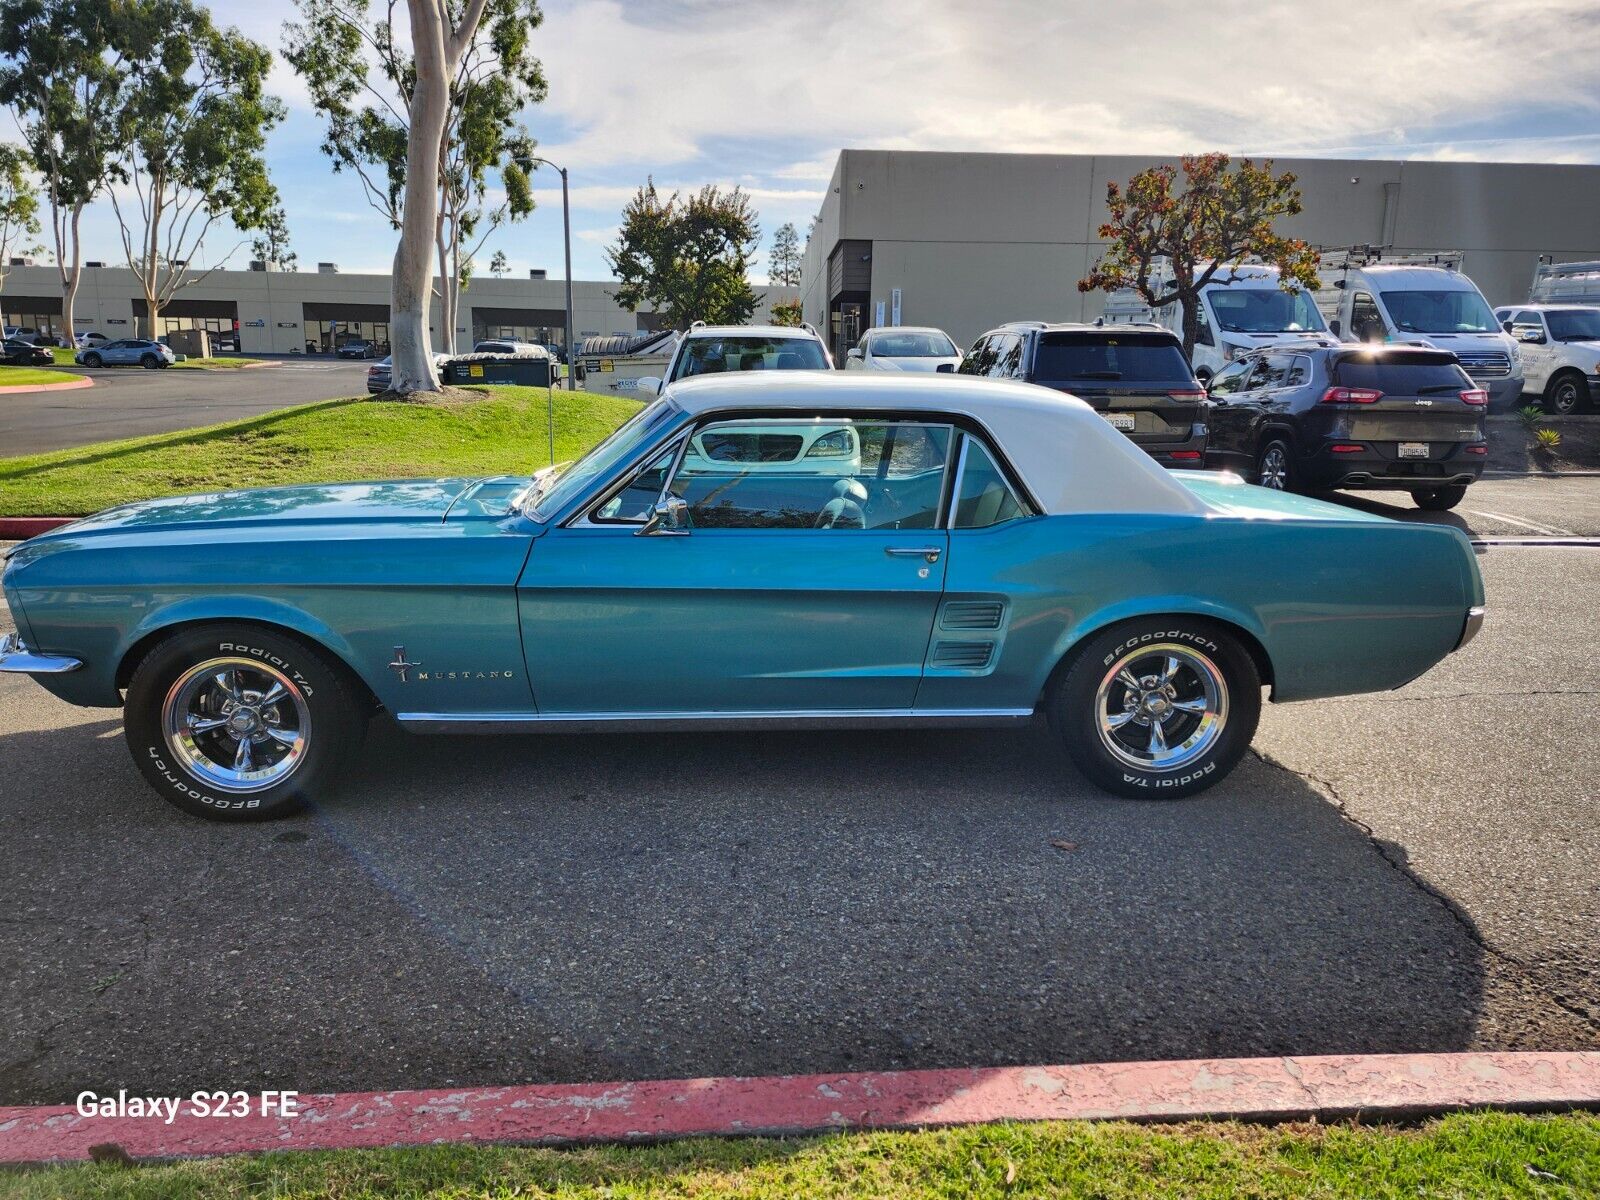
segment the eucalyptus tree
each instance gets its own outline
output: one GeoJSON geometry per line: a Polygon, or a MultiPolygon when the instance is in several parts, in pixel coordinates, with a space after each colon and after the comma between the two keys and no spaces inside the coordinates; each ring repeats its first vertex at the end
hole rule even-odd
{"type": "Polygon", "coordinates": [[[290,238],[286,215],[280,205],[273,207],[252,241],[252,253],[264,264],[272,264],[285,271],[296,271],[298,261],[297,255],[290,247],[290,238]]]}
{"type": "Polygon", "coordinates": [[[178,291],[205,278],[245,243],[242,235],[264,227],[279,204],[264,158],[267,132],[283,118],[283,105],[264,91],[272,54],[234,29],[217,28],[208,10],[189,0],[118,0],[114,36],[128,72],[115,117],[116,150],[107,167],[107,190],[118,220],[125,257],[143,292],[150,337],[158,334],[160,313],[178,291]],[[239,243],[201,270],[190,265],[203,251],[208,233],[225,221],[241,234],[239,243]]]}
{"type": "Polygon", "coordinates": [[[75,329],[75,303],[82,271],[81,220],[84,210],[103,190],[116,142],[115,121],[127,76],[126,62],[115,38],[112,0],[0,0],[0,102],[12,112],[42,183],[49,218],[51,246],[62,291],[62,324],[69,338],[75,329]]]}
{"type": "Polygon", "coordinates": [[[536,143],[516,118],[548,93],[542,64],[533,52],[532,35],[543,19],[536,0],[408,0],[409,31],[396,25],[397,0],[295,0],[301,20],[286,24],[286,57],[304,79],[326,123],[322,148],[337,170],[357,174],[369,204],[401,233],[395,257],[391,321],[395,391],[438,390],[427,327],[432,275],[437,271],[443,348],[455,347],[460,291],[475,253],[496,227],[526,217],[535,207],[529,175],[535,164],[536,143]]]}
{"type": "Polygon", "coordinates": [[[38,216],[39,204],[38,193],[32,179],[32,162],[25,150],[13,145],[0,143],[0,288],[4,282],[12,255],[32,253],[39,248],[34,240],[42,230],[38,216]]]}

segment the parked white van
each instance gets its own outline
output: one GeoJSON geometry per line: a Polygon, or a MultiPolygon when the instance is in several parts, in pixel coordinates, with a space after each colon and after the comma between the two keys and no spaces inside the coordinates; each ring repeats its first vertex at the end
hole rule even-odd
{"type": "MultiPolygon", "coordinates": [[[[1190,359],[1197,379],[1203,384],[1240,355],[1277,344],[1326,338],[1331,345],[1334,341],[1311,293],[1296,285],[1282,289],[1278,268],[1262,264],[1242,264],[1222,269],[1201,291],[1196,342],[1190,359]]],[[[1182,336],[1183,309],[1177,302],[1154,311],[1140,305],[1132,293],[1118,293],[1107,300],[1106,322],[1153,320],[1182,336]]]]}
{"type": "MultiPolygon", "coordinates": [[[[1398,342],[1430,346],[1455,353],[1468,375],[1489,393],[1490,411],[1505,411],[1515,406],[1524,387],[1523,367],[1517,342],[1504,330],[1474,282],[1454,267],[1382,261],[1342,267],[1321,296],[1332,332],[1345,342],[1398,342]]],[[[1325,265],[1321,270],[1326,283],[1335,271],[1325,265]]]]}

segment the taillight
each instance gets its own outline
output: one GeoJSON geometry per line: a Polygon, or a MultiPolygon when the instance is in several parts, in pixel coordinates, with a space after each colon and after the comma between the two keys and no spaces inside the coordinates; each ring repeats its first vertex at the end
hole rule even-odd
{"type": "Polygon", "coordinates": [[[1321,403],[1340,404],[1371,404],[1382,398],[1383,394],[1380,390],[1357,388],[1331,387],[1326,390],[1321,398],[1321,403]]]}
{"type": "Polygon", "coordinates": [[[1488,405],[1488,392],[1483,389],[1468,389],[1460,392],[1459,397],[1463,402],[1470,405],[1481,406],[1488,405]]]}
{"type": "Polygon", "coordinates": [[[1331,452],[1338,454],[1360,453],[1366,448],[1359,444],[1354,444],[1342,443],[1340,444],[1335,444],[1330,447],[1331,452]]]}
{"type": "Polygon", "coordinates": [[[1174,451],[1168,456],[1175,460],[1185,460],[1187,461],[1198,460],[1202,457],[1200,451],[1174,451]]]}
{"type": "Polygon", "coordinates": [[[1176,400],[1195,400],[1204,399],[1207,394],[1204,390],[1174,390],[1167,393],[1170,398],[1176,400]]]}
{"type": "Polygon", "coordinates": [[[1486,444],[1474,444],[1466,446],[1466,452],[1470,454],[1479,455],[1487,455],[1488,448],[1486,444]]]}

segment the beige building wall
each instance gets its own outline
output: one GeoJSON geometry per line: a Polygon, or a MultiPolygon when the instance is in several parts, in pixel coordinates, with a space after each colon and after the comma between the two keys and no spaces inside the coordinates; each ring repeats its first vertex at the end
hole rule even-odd
{"type": "MultiPolygon", "coordinates": [[[[304,354],[306,341],[316,333],[316,320],[306,321],[305,304],[388,306],[391,281],[387,275],[219,270],[177,293],[177,299],[234,303],[240,325],[241,354],[304,354]]],[[[114,338],[136,334],[135,300],[143,294],[132,272],[124,267],[85,268],[75,307],[76,333],[98,331],[114,338]]],[[[487,276],[474,278],[462,294],[458,345],[471,339],[473,308],[565,310],[565,287],[563,279],[497,279],[487,276]]],[[[615,281],[577,281],[573,285],[575,337],[643,330],[648,313],[627,313],[610,297],[615,281]]],[[[24,309],[23,297],[60,298],[60,284],[54,266],[11,267],[0,290],[0,307],[8,316],[24,309]]],[[[796,298],[798,288],[761,285],[755,288],[761,304],[752,321],[770,321],[772,305],[796,298]]],[[[438,339],[436,308],[433,330],[438,339]]]]}
{"type": "MultiPolygon", "coordinates": [[[[1106,218],[1106,187],[1167,159],[1126,156],[1030,155],[842,150],[806,247],[801,288],[805,319],[823,330],[830,325],[827,256],[841,239],[871,242],[871,290],[864,316],[870,326],[880,300],[888,310],[892,289],[902,290],[902,323],[940,325],[964,346],[1000,322],[1025,319],[1086,320],[1103,311],[1102,293],[1079,294],[1076,285],[1103,251],[1097,228],[1106,218]]],[[[1493,305],[1525,299],[1538,255],[1549,254],[1559,262],[1600,257],[1600,166],[1280,159],[1275,166],[1298,175],[1305,212],[1282,223],[1283,231],[1322,246],[1387,245],[1400,253],[1464,250],[1464,267],[1493,305]]]]}

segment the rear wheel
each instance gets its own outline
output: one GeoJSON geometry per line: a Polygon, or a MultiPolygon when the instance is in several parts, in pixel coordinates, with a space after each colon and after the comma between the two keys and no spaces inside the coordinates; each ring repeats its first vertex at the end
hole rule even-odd
{"type": "Polygon", "coordinates": [[[1050,700],[1051,723],[1081,771],[1100,787],[1120,795],[1141,798],[1180,798],[1204,790],[1227,776],[1247,749],[1259,721],[1261,679],[1250,654],[1237,635],[1201,618],[1173,617],[1128,621],[1095,635],[1078,653],[1050,700]]]}
{"type": "Polygon", "coordinates": [[[148,370],[158,369],[161,364],[161,359],[156,354],[145,354],[140,361],[142,367],[148,370]]]}
{"type": "Polygon", "coordinates": [[[1589,401],[1587,381],[1578,375],[1569,372],[1556,377],[1548,384],[1544,394],[1543,405],[1547,412],[1558,415],[1568,415],[1578,411],[1589,401]]]}
{"type": "Polygon", "coordinates": [[[1446,511],[1456,507],[1465,496],[1467,489],[1466,485],[1450,485],[1446,486],[1413,488],[1410,493],[1415,504],[1420,508],[1430,511],[1446,511]]]}
{"type": "Polygon", "coordinates": [[[1293,455],[1288,442],[1281,438],[1271,438],[1264,442],[1258,451],[1255,469],[1254,483],[1275,490],[1292,491],[1296,490],[1297,481],[1294,470],[1293,455]]]}
{"type": "Polygon", "coordinates": [[[161,796],[189,814],[218,820],[253,821],[287,815],[330,788],[344,751],[360,731],[361,709],[339,668],[295,638],[252,626],[214,625],[180,632],[154,648],[134,671],[126,696],[125,732],[137,766],[161,796]]]}

